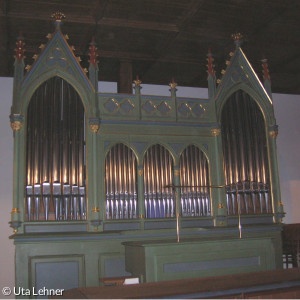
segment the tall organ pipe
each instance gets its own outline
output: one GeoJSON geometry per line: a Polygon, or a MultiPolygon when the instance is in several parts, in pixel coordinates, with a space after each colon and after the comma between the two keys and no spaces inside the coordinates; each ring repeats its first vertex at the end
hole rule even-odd
{"type": "Polygon", "coordinates": [[[228,214],[238,214],[236,201],[239,201],[240,214],[267,213],[271,212],[271,201],[268,191],[270,184],[266,144],[265,122],[259,107],[251,97],[243,91],[239,90],[228,99],[223,108],[221,119],[222,131],[222,138],[224,161],[224,167],[226,186],[228,214]]]}
{"type": "Polygon", "coordinates": [[[27,203],[27,221],[42,220],[86,220],[86,210],[84,152],[85,145],[84,136],[84,109],[80,98],[75,89],[62,79],[58,77],[53,77],[41,85],[33,95],[28,106],[27,117],[27,148],[26,152],[27,162],[27,180],[26,185],[27,203]],[[33,197],[36,204],[33,205],[33,197]]]}

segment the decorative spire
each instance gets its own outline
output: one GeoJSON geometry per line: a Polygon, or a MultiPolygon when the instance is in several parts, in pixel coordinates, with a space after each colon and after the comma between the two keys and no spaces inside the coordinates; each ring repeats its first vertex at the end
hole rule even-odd
{"type": "Polygon", "coordinates": [[[212,100],[215,98],[216,90],[216,79],[215,75],[214,64],[213,65],[214,60],[213,56],[211,52],[211,49],[208,49],[207,59],[208,63],[207,68],[208,66],[208,79],[207,77],[208,83],[208,95],[210,100],[212,100]]]}
{"type": "Polygon", "coordinates": [[[93,35],[92,40],[90,44],[89,50],[90,50],[89,54],[90,58],[89,63],[93,65],[95,68],[97,64],[97,58],[98,54],[97,53],[97,49],[95,41],[95,37],[93,35]]]}
{"type": "Polygon", "coordinates": [[[267,59],[265,58],[261,60],[262,62],[262,66],[263,68],[262,73],[263,71],[263,76],[264,80],[269,80],[269,81],[271,80],[268,67],[267,59]]]}
{"type": "Polygon", "coordinates": [[[270,97],[271,99],[272,97],[271,80],[268,67],[267,59],[265,58],[261,60],[262,62],[263,72],[264,86],[266,91],[270,97]]]}
{"type": "Polygon", "coordinates": [[[63,23],[63,19],[67,18],[66,17],[62,12],[58,11],[56,12],[51,15],[51,19],[52,18],[54,19],[54,23],[56,27],[56,29],[60,29],[60,25],[63,23]]]}
{"type": "Polygon", "coordinates": [[[20,31],[20,35],[17,39],[15,51],[16,52],[15,59],[19,62],[21,62],[24,58],[25,47],[23,46],[25,46],[24,39],[21,32],[20,31]]]}
{"type": "Polygon", "coordinates": [[[214,63],[213,65],[214,59],[212,55],[211,50],[210,48],[208,51],[207,57],[208,65],[207,64],[208,70],[208,75],[211,75],[213,77],[215,77],[214,63]]]}
{"type": "Polygon", "coordinates": [[[169,82],[169,87],[170,85],[171,89],[175,89],[177,85],[177,84],[174,79],[174,77],[172,77],[172,79],[170,83],[169,82]]]}
{"type": "Polygon", "coordinates": [[[136,80],[133,81],[136,87],[137,87],[138,85],[139,87],[142,82],[139,78],[138,74],[136,77],[136,80]]]}
{"type": "Polygon", "coordinates": [[[233,39],[236,46],[236,48],[240,47],[242,42],[243,36],[241,33],[235,33],[231,35],[233,39]]]}

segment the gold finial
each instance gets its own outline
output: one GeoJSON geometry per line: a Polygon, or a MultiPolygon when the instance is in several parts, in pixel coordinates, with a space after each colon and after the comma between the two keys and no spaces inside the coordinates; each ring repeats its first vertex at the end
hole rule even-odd
{"type": "Polygon", "coordinates": [[[240,33],[235,33],[231,35],[233,39],[236,46],[236,48],[240,47],[243,37],[244,36],[240,33]]]}
{"type": "Polygon", "coordinates": [[[229,55],[231,58],[234,54],[234,52],[230,52],[229,55]]]}
{"type": "Polygon", "coordinates": [[[221,72],[221,73],[223,76],[226,72],[227,71],[223,69],[221,72]]]}
{"type": "Polygon", "coordinates": [[[72,51],[75,51],[75,47],[73,45],[70,47],[72,51]]]}
{"type": "Polygon", "coordinates": [[[65,34],[64,36],[67,41],[69,39],[68,34],[65,34]]]}
{"type": "Polygon", "coordinates": [[[87,68],[84,68],[83,70],[87,75],[88,71],[87,68]]]}
{"type": "Polygon", "coordinates": [[[36,54],[34,54],[32,58],[36,61],[38,59],[38,55],[36,54]]]}
{"type": "Polygon", "coordinates": [[[230,63],[230,61],[228,59],[226,62],[227,67],[230,63]]]}
{"type": "Polygon", "coordinates": [[[217,79],[217,84],[220,84],[221,83],[221,79],[217,79]]]}
{"type": "Polygon", "coordinates": [[[143,169],[139,169],[138,172],[139,176],[142,176],[143,174],[143,169]]]}
{"type": "Polygon", "coordinates": [[[51,39],[53,35],[50,33],[48,33],[46,37],[47,39],[51,39]]]}
{"type": "Polygon", "coordinates": [[[25,69],[28,73],[30,71],[31,67],[31,65],[26,65],[25,69]]]}
{"type": "Polygon", "coordinates": [[[172,89],[176,88],[177,84],[174,79],[173,77],[172,80],[170,84],[169,85],[172,89]]]}
{"type": "Polygon", "coordinates": [[[80,57],[81,56],[76,56],[77,61],[80,62],[82,61],[80,57]]]}
{"type": "Polygon", "coordinates": [[[224,207],[225,206],[221,203],[219,203],[218,206],[219,209],[223,209],[224,207]]]}
{"type": "Polygon", "coordinates": [[[135,83],[135,86],[140,86],[140,85],[142,82],[139,78],[138,74],[136,77],[136,80],[132,81],[135,83]]]}
{"type": "Polygon", "coordinates": [[[38,47],[42,50],[45,48],[45,44],[42,44],[38,47]]]}
{"type": "Polygon", "coordinates": [[[243,37],[244,36],[240,33],[235,33],[231,35],[232,39],[235,41],[241,41],[241,40],[243,37]]]}
{"type": "Polygon", "coordinates": [[[56,12],[51,15],[51,19],[52,18],[57,22],[63,22],[61,21],[67,17],[61,12],[59,11],[56,12]]]}

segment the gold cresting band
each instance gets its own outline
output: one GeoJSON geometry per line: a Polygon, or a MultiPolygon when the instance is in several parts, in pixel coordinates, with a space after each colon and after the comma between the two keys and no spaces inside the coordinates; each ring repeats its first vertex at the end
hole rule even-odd
{"type": "Polygon", "coordinates": [[[219,205],[218,203],[218,208],[221,209],[225,208],[224,207],[224,206],[221,202],[219,205]]]}
{"type": "Polygon", "coordinates": [[[98,207],[94,207],[92,210],[92,212],[100,212],[100,211],[98,207]]]}
{"type": "Polygon", "coordinates": [[[11,214],[18,213],[20,213],[19,209],[17,208],[13,208],[11,212],[11,214]]]}
{"type": "Polygon", "coordinates": [[[269,132],[270,137],[274,139],[276,138],[278,134],[278,130],[273,130],[269,132]]]}
{"type": "Polygon", "coordinates": [[[11,127],[13,130],[14,131],[18,131],[22,128],[23,124],[21,121],[14,121],[12,122],[11,123],[11,127]]]}
{"type": "Polygon", "coordinates": [[[99,131],[100,127],[100,125],[98,124],[90,124],[89,127],[90,125],[90,129],[93,133],[97,133],[99,131]]]}
{"type": "Polygon", "coordinates": [[[211,129],[211,132],[214,137],[218,136],[221,132],[221,129],[219,128],[215,128],[211,129]]]}

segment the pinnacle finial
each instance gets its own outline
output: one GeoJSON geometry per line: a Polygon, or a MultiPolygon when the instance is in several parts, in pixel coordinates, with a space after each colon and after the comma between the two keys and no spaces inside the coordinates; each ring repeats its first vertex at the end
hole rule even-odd
{"type": "Polygon", "coordinates": [[[136,77],[136,80],[132,81],[134,82],[136,87],[137,87],[138,85],[139,87],[142,82],[139,78],[138,74],[136,77]]]}
{"type": "Polygon", "coordinates": [[[210,76],[215,77],[214,64],[213,66],[214,59],[211,52],[211,49],[208,49],[207,59],[208,63],[207,68],[208,66],[208,71],[207,71],[209,75],[212,75],[210,76]]]}
{"type": "Polygon", "coordinates": [[[175,80],[173,76],[172,79],[169,85],[171,88],[171,89],[175,89],[177,85],[177,82],[176,84],[175,80]]]}
{"type": "Polygon", "coordinates": [[[268,67],[267,59],[265,58],[261,60],[262,62],[263,72],[263,76],[264,80],[268,80],[267,79],[270,81],[271,80],[268,67]]]}
{"type": "Polygon", "coordinates": [[[96,66],[98,61],[97,60],[97,55],[98,57],[97,50],[97,49],[95,41],[95,37],[93,35],[90,45],[89,49],[90,51],[89,55],[90,57],[89,63],[95,66],[96,66]]]}
{"type": "Polygon", "coordinates": [[[63,12],[58,11],[54,13],[51,16],[51,18],[53,18],[57,29],[59,29],[61,24],[63,23],[63,19],[67,18],[66,17],[65,14],[61,13],[63,12]]]}
{"type": "Polygon", "coordinates": [[[22,35],[22,32],[20,32],[20,34],[18,38],[17,39],[15,51],[16,53],[15,57],[20,63],[24,57],[25,47],[24,48],[25,44],[24,39],[22,35]]]}
{"type": "Polygon", "coordinates": [[[233,38],[233,39],[236,46],[236,48],[240,47],[241,43],[242,43],[243,35],[240,33],[235,33],[230,36],[233,38]]]}

